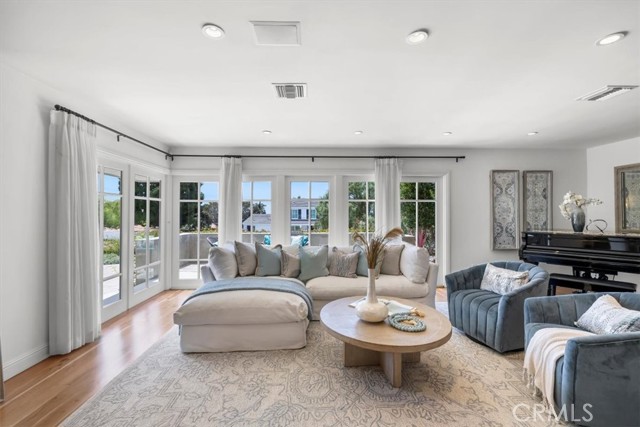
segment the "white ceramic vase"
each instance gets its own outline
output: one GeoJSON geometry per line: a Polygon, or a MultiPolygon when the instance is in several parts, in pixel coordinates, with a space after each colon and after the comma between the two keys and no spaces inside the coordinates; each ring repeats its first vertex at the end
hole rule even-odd
{"type": "Polygon", "coordinates": [[[369,322],[381,322],[388,316],[388,307],[377,299],[375,288],[375,269],[368,269],[368,282],[367,295],[365,300],[358,303],[355,308],[358,316],[361,320],[369,322]]]}

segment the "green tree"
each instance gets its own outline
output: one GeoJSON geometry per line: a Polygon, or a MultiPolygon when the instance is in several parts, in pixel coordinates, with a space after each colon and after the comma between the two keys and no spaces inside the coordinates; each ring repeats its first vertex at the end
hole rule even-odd
{"type": "Polygon", "coordinates": [[[349,232],[360,231],[366,231],[367,219],[366,202],[349,202],[349,211],[348,215],[349,221],[349,232]]]}
{"type": "Polygon", "coordinates": [[[105,201],[103,208],[104,228],[120,229],[121,225],[121,204],[119,199],[114,201],[105,201]]]}
{"type": "Polygon", "coordinates": [[[324,232],[328,231],[329,227],[329,207],[327,201],[321,200],[323,201],[319,201],[316,207],[316,219],[314,223],[314,231],[320,231],[324,232]]]}

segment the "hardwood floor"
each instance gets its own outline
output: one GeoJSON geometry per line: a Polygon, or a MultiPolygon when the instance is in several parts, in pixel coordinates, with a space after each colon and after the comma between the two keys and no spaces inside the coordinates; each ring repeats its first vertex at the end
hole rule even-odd
{"type": "Polygon", "coordinates": [[[0,404],[0,426],[56,426],[122,371],[174,326],[172,318],[173,313],[192,291],[178,291],[170,290],[160,294],[103,324],[102,335],[100,339],[67,355],[51,357],[5,382],[5,401],[0,404]]]}
{"type": "MultiPolygon", "coordinates": [[[[126,312],[104,323],[101,338],[96,342],[85,346],[67,355],[51,357],[10,379],[5,384],[5,402],[0,404],[0,426],[56,426],[122,371],[173,327],[172,314],[192,291],[180,291],[170,290],[162,293],[126,312]]],[[[446,289],[438,288],[435,301],[446,301],[446,289]]]]}

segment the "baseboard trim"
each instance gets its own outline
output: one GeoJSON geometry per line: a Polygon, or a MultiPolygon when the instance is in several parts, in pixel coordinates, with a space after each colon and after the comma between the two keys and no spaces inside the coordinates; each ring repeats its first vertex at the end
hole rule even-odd
{"type": "Polygon", "coordinates": [[[13,360],[3,364],[4,381],[24,371],[49,357],[48,344],[44,344],[30,352],[13,360]]]}

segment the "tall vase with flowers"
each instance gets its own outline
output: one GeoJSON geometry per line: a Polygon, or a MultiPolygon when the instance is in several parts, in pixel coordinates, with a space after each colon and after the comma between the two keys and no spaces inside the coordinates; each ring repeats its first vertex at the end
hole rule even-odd
{"type": "Polygon", "coordinates": [[[564,196],[563,201],[559,206],[562,216],[566,219],[570,219],[574,232],[582,232],[584,229],[586,220],[583,206],[603,204],[601,200],[594,198],[586,198],[579,194],[569,191],[564,196]]]}
{"type": "Polygon", "coordinates": [[[388,316],[388,310],[386,305],[377,299],[375,287],[376,270],[376,265],[388,242],[404,234],[401,228],[396,227],[387,232],[384,236],[377,234],[368,239],[356,231],[352,237],[355,243],[359,245],[363,250],[367,261],[368,269],[368,283],[366,299],[360,302],[356,305],[356,312],[359,318],[368,322],[381,322],[388,316]]]}

